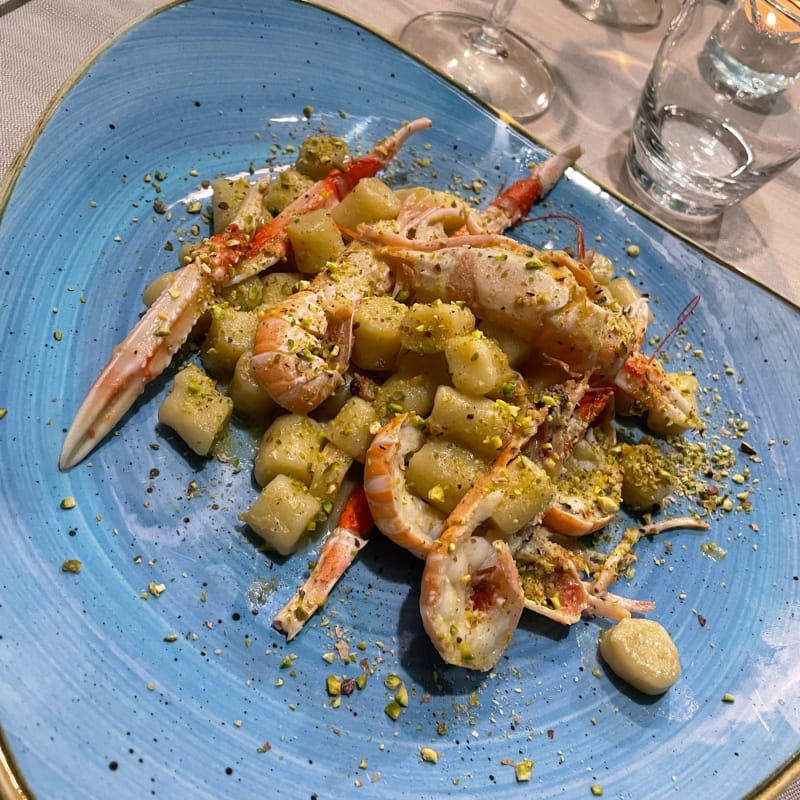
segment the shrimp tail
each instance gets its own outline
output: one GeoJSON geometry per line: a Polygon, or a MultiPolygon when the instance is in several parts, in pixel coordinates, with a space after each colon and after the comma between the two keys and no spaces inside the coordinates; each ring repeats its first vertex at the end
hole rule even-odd
{"type": "Polygon", "coordinates": [[[494,667],[510,643],[524,608],[524,599],[517,570],[507,544],[499,540],[491,542],[482,536],[474,536],[459,542],[452,548],[436,548],[428,554],[423,572],[420,605],[423,626],[440,655],[449,664],[475,670],[486,671],[494,667]]]}

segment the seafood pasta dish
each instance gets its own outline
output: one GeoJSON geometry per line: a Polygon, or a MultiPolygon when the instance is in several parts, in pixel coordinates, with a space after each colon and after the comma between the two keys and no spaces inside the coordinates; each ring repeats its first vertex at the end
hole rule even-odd
{"type": "MultiPolygon", "coordinates": [[[[370,539],[382,535],[419,558],[421,577],[419,608],[423,627],[444,662],[481,672],[493,668],[516,633],[521,616],[532,612],[568,626],[591,614],[616,622],[601,642],[601,653],[616,672],[642,691],[657,695],[676,681],[680,669],[673,642],[649,614],[654,604],[611,591],[632,566],[639,539],[672,528],[708,528],[702,516],[669,513],[681,472],[674,444],[701,427],[695,376],[671,370],[646,333],[653,316],[647,297],[601,253],[585,248],[579,219],[572,248],[538,249],[509,237],[510,229],[546,212],[534,209],[581,153],[578,147],[548,158],[486,205],[452,192],[415,185],[395,186],[379,177],[409,138],[422,136],[432,122],[422,117],[390,133],[363,156],[351,155],[345,141],[321,132],[305,139],[292,166],[262,178],[214,179],[210,236],[182,247],[178,266],[145,290],[147,311],[114,353],[79,409],[63,445],[60,468],[71,469],[108,435],[150,382],[175,361],[174,383],[158,414],[197,455],[213,457],[233,416],[256,429],[260,442],[252,467],[257,490],[239,518],[274,552],[285,558],[317,538],[320,552],[304,583],[275,617],[272,625],[289,639],[299,634],[370,539]],[[642,433],[634,442],[617,436],[622,418],[642,433]],[[641,523],[614,533],[622,507],[641,523]]],[[[674,332],[690,318],[693,300],[675,324],[674,332]]]]}

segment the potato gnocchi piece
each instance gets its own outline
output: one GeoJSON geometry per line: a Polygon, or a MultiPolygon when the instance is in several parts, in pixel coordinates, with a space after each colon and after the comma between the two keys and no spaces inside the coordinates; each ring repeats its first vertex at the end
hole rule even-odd
{"type": "Polygon", "coordinates": [[[615,302],[622,307],[626,307],[641,297],[641,293],[633,283],[627,278],[623,276],[618,276],[611,279],[608,284],[608,291],[615,302]]]}
{"type": "Polygon", "coordinates": [[[252,351],[259,316],[253,311],[242,311],[227,305],[217,305],[212,309],[210,326],[201,349],[201,359],[205,368],[210,375],[218,379],[229,379],[234,373],[237,361],[245,352],[252,351]]]}
{"type": "Polygon", "coordinates": [[[261,278],[263,285],[262,305],[266,307],[271,306],[283,301],[288,297],[295,292],[300,281],[304,279],[302,275],[298,272],[269,272],[261,278]]]}
{"type": "Polygon", "coordinates": [[[196,365],[190,364],[179,372],[175,377],[171,391],[164,399],[158,411],[159,422],[173,429],[196,454],[207,457],[210,453],[215,442],[222,433],[230,420],[233,409],[233,401],[217,390],[215,381],[207,375],[196,365]]]}
{"type": "Polygon", "coordinates": [[[520,456],[509,463],[504,470],[506,481],[500,485],[502,499],[490,518],[491,523],[504,535],[511,535],[533,520],[541,518],[552,499],[555,489],[552,482],[544,469],[529,458],[520,456]]]}
{"type": "Polygon", "coordinates": [[[273,180],[264,194],[263,203],[266,210],[271,214],[276,215],[311,187],[314,181],[294,168],[288,168],[277,175],[273,180]]]}
{"type": "Polygon", "coordinates": [[[329,174],[331,170],[342,165],[349,155],[349,147],[344,139],[330,135],[317,135],[307,137],[300,146],[298,157],[295,163],[295,167],[299,172],[315,181],[323,180],[329,174]]]}
{"type": "Polygon", "coordinates": [[[384,421],[399,413],[406,411],[412,412],[422,417],[427,416],[433,407],[438,384],[436,377],[430,374],[424,373],[406,376],[395,373],[388,378],[378,389],[376,393],[375,406],[379,417],[384,421]]]}
{"type": "Polygon", "coordinates": [[[405,305],[388,296],[371,296],[363,299],[356,310],[354,317],[353,334],[352,362],[360,369],[374,371],[383,371],[395,369],[402,344],[401,323],[407,310],[405,305]]]}
{"type": "Polygon", "coordinates": [[[591,262],[591,272],[597,282],[604,286],[608,286],[615,275],[615,267],[613,261],[606,255],[595,252],[594,256],[591,262]]]}
{"type": "Polygon", "coordinates": [[[482,457],[493,459],[502,447],[505,437],[511,429],[513,421],[506,406],[484,397],[470,396],[450,386],[443,385],[437,389],[428,422],[432,434],[444,436],[472,450],[482,457]]]}
{"type": "Polygon", "coordinates": [[[471,333],[452,337],[445,342],[444,351],[453,385],[461,391],[472,394],[485,395],[499,389],[507,378],[510,370],[508,359],[497,343],[485,337],[481,332],[476,330],[471,333]]]}
{"type": "Polygon", "coordinates": [[[449,514],[478,477],[487,469],[487,462],[468,449],[445,439],[431,439],[412,455],[408,464],[405,477],[410,490],[419,497],[429,502],[440,511],[449,514]]]}
{"type": "Polygon", "coordinates": [[[336,499],[353,462],[353,458],[347,453],[332,442],[328,442],[323,447],[314,463],[309,491],[313,496],[331,505],[336,499]]]}
{"type": "Polygon", "coordinates": [[[289,223],[287,230],[297,270],[304,275],[315,274],[325,269],[328,263],[336,260],[344,252],[344,242],[341,234],[328,209],[317,209],[297,217],[289,223]]]}
{"type": "Polygon", "coordinates": [[[313,495],[303,483],[283,474],[276,474],[263,488],[254,502],[247,511],[239,515],[239,519],[244,522],[259,536],[263,539],[268,548],[282,555],[288,555],[295,551],[305,535],[314,529],[322,507],[321,501],[313,495]]]}
{"type": "Polygon", "coordinates": [[[668,460],[657,445],[643,442],[635,445],[623,444],[621,448],[620,463],[623,472],[622,491],[622,503],[636,512],[648,512],[658,508],[676,485],[677,479],[668,460]]]}
{"type": "Polygon", "coordinates": [[[373,436],[374,431],[378,423],[378,415],[373,404],[360,397],[351,397],[345,403],[341,409],[324,427],[325,435],[339,448],[352,458],[360,463],[364,463],[366,453],[373,436]]]}
{"type": "Polygon", "coordinates": [[[358,184],[334,207],[331,213],[337,225],[354,231],[359,224],[395,219],[399,211],[399,201],[393,190],[384,182],[378,178],[372,177],[367,177],[360,180],[358,184]]]}
{"type": "Polygon", "coordinates": [[[621,678],[635,688],[648,695],[657,695],[665,692],[680,678],[681,668],[678,650],[668,632],[655,620],[640,618],[627,618],[620,621],[600,635],[599,652],[610,668],[621,678]]]}
{"type": "Polygon", "coordinates": [[[241,311],[252,311],[256,309],[268,300],[266,292],[266,282],[264,277],[257,275],[232,285],[217,288],[217,296],[219,301],[241,311]]]}
{"type": "Polygon", "coordinates": [[[252,353],[249,351],[242,354],[237,361],[233,376],[228,387],[228,394],[233,401],[234,413],[248,421],[266,426],[279,410],[279,406],[275,402],[256,380],[251,365],[252,353]]]}
{"type": "MultiPolygon", "coordinates": [[[[696,377],[688,373],[678,373],[674,372],[666,374],[667,381],[678,390],[688,403],[689,407],[688,419],[698,419],[699,411],[697,396],[699,385],[696,377]]],[[[649,430],[656,436],[663,438],[679,435],[689,430],[689,424],[679,424],[670,416],[662,412],[652,410],[647,413],[646,423],[649,430]]]]}
{"type": "Polygon", "coordinates": [[[438,300],[431,303],[414,303],[407,311],[401,323],[402,345],[409,350],[424,354],[431,354],[444,351],[446,342],[453,337],[470,333],[475,327],[475,317],[471,310],[465,305],[458,303],[445,303],[438,300]]]}
{"type": "Polygon", "coordinates": [[[325,441],[324,431],[321,424],[310,418],[296,414],[288,413],[276,418],[266,430],[256,456],[254,466],[254,476],[257,483],[263,487],[279,474],[286,475],[308,486],[311,481],[325,441]]]}
{"type": "Polygon", "coordinates": [[[250,188],[250,182],[243,177],[235,178],[220,177],[211,182],[212,196],[212,213],[214,233],[221,233],[234,218],[250,188]]]}

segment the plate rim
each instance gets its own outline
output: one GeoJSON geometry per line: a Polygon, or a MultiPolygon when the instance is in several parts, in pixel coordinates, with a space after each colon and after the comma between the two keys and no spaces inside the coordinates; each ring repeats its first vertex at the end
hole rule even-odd
{"type": "MultiPolygon", "coordinates": [[[[68,94],[84,77],[96,61],[132,30],[160,14],[180,5],[187,5],[195,0],[171,0],[145,12],[127,22],[87,54],[65,79],[50,99],[13,157],[6,172],[0,179],[0,225],[29,155],[52,117],[68,94]]],[[[341,19],[390,45],[441,78],[484,109],[486,113],[507,125],[523,138],[551,153],[556,151],[548,142],[532,133],[520,123],[499,109],[469,93],[464,86],[394,39],[362,21],[316,0],[284,0],[299,5],[308,6],[341,19]]],[[[744,272],[683,232],[675,228],[617,189],[594,177],[578,164],[571,167],[584,178],[624,206],[739,278],[764,290],[776,300],[784,303],[799,312],[800,305],[755,277],[744,272]]],[[[0,720],[0,800],[36,800],[13,754],[0,720]]],[[[744,795],[742,800],[778,800],[794,782],[800,781],[800,747],[760,783],[744,795]]]]}

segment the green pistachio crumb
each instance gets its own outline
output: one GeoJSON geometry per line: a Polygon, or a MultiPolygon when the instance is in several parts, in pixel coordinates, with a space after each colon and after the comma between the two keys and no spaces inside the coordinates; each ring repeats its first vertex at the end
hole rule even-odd
{"type": "Polygon", "coordinates": [[[398,689],[395,695],[395,699],[398,703],[398,704],[404,708],[407,708],[409,704],[409,698],[408,691],[404,684],[401,684],[398,689]]]}
{"type": "Polygon", "coordinates": [[[384,683],[385,687],[391,691],[397,690],[402,684],[402,679],[398,675],[394,674],[390,674],[385,678],[384,683]]]}
{"type": "Polygon", "coordinates": [[[75,559],[66,559],[62,564],[61,568],[62,572],[71,573],[79,573],[82,568],[82,561],[75,559]]]}
{"type": "Polygon", "coordinates": [[[439,754],[438,751],[428,747],[420,747],[420,755],[423,761],[434,764],[438,763],[439,754]]]}
{"type": "Polygon", "coordinates": [[[515,765],[515,777],[518,782],[526,782],[531,779],[534,763],[532,760],[526,759],[515,765]]]}
{"type": "Polygon", "coordinates": [[[67,496],[61,500],[60,505],[61,510],[68,510],[72,509],[76,507],[76,499],[72,496],[67,496]]]}
{"type": "Polygon", "coordinates": [[[384,711],[391,719],[396,721],[402,713],[402,708],[396,700],[392,700],[385,706],[384,711]]]}

